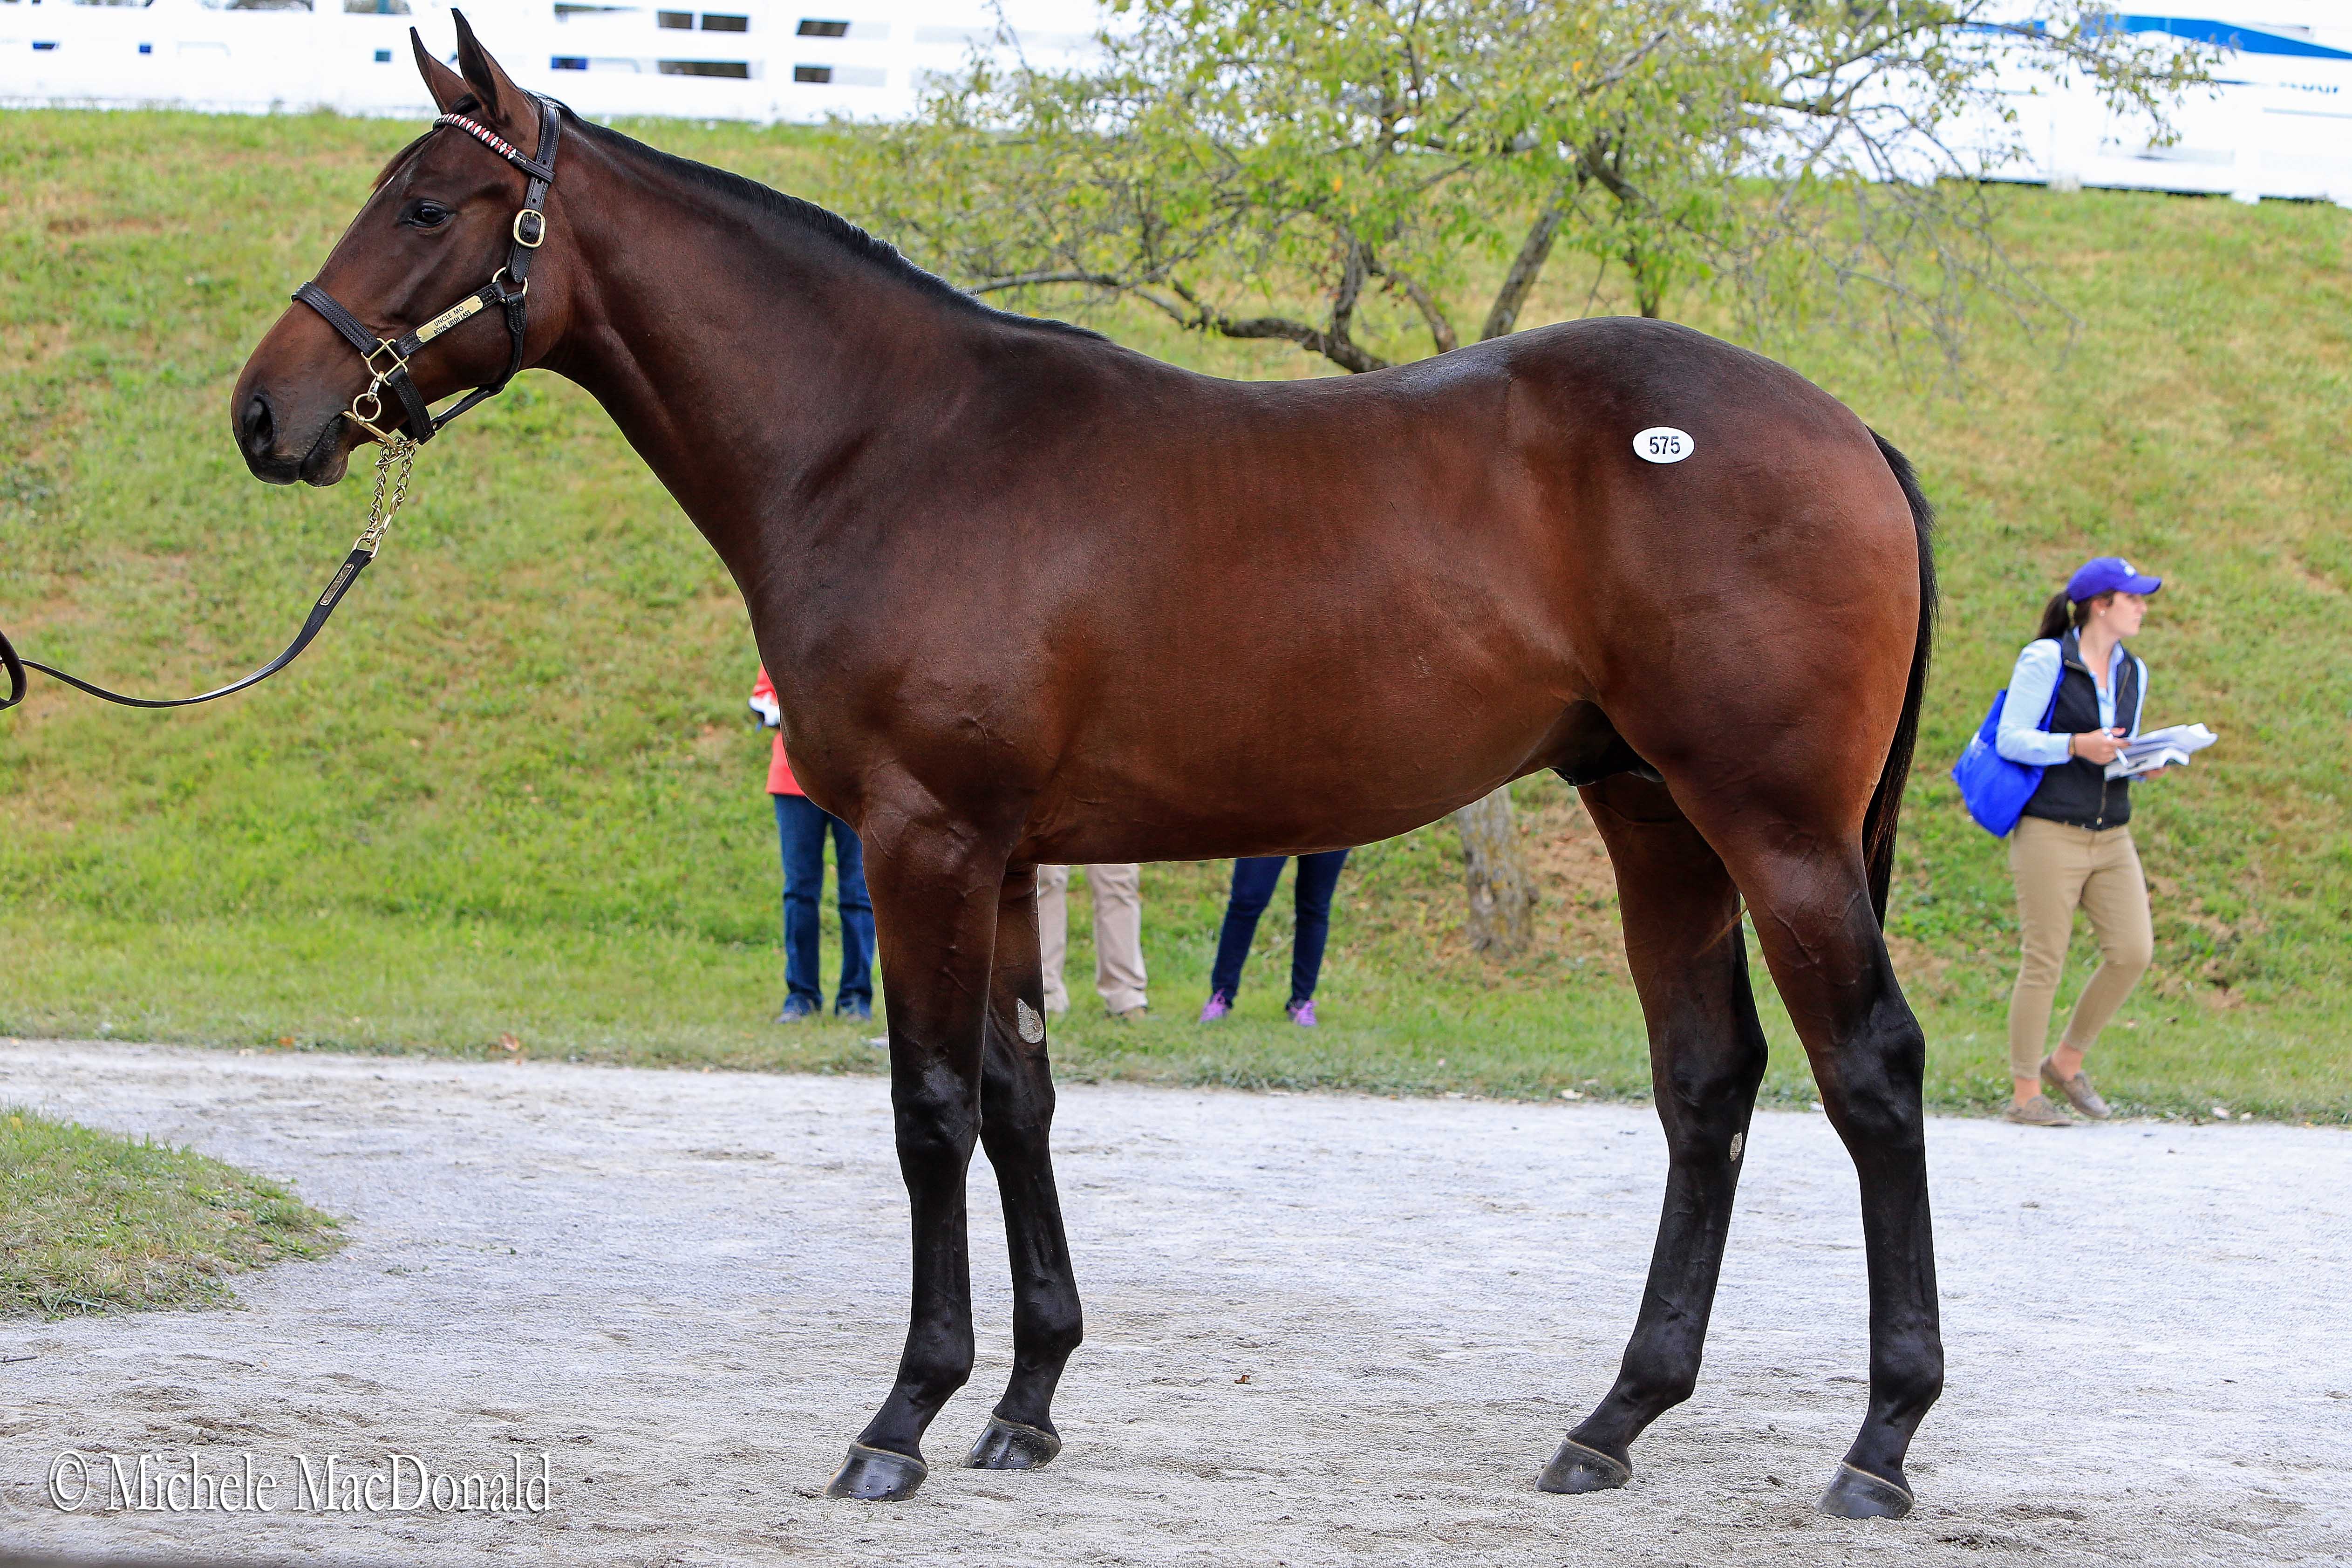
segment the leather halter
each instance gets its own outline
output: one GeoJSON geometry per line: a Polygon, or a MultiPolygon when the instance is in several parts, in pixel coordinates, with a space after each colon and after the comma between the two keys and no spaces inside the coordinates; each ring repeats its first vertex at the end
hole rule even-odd
{"type": "Polygon", "coordinates": [[[547,233],[544,202],[552,184],[562,112],[555,101],[541,97],[539,157],[530,157],[479,122],[464,115],[446,112],[436,119],[435,129],[453,126],[481,142],[528,176],[524,199],[510,226],[511,242],[507,262],[484,286],[417,328],[396,338],[378,337],[314,280],[304,283],[291,297],[317,311],[361,354],[373,377],[369,387],[356,397],[344,416],[382,441],[401,431],[420,445],[450,422],[503,389],[523,365],[527,327],[527,300],[531,263],[547,233]],[[431,342],[492,305],[502,310],[512,346],[507,368],[495,383],[474,389],[446,413],[434,416],[409,374],[409,361],[431,342]],[[400,405],[397,417],[387,419],[382,397],[386,387],[400,405]]]}
{"type": "Polygon", "coordinates": [[[551,99],[537,98],[541,110],[539,158],[530,158],[474,119],[443,113],[434,125],[458,128],[492,150],[527,175],[526,195],[510,226],[511,245],[507,263],[486,285],[421,326],[393,340],[375,336],[315,281],[306,282],[292,297],[319,312],[362,356],[373,380],[344,414],[383,443],[368,528],[320,597],[291,643],[268,664],[230,685],[185,699],[149,700],[125,696],[19,654],[0,633],[0,712],[24,701],[27,670],[40,671],[108,702],[142,709],[169,709],[206,702],[246,689],[290,664],[320,634],[331,615],[375,555],[384,527],[401,504],[415,448],[454,419],[500,391],[523,366],[527,324],[526,305],[531,260],[546,236],[545,201],[552,182],[562,110],[551,99]],[[512,347],[508,365],[496,383],[477,388],[440,416],[434,416],[409,374],[408,362],[426,344],[493,304],[504,312],[512,347]],[[382,390],[388,387],[400,405],[401,418],[385,421],[382,390]],[[386,479],[397,473],[387,510],[386,479]]]}

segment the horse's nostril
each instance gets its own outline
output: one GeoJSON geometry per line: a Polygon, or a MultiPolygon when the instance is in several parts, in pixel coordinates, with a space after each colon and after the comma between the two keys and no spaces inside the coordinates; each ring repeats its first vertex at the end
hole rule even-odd
{"type": "Polygon", "coordinates": [[[274,441],[274,417],[267,395],[257,391],[247,405],[242,418],[242,439],[247,452],[256,455],[268,455],[274,441]]]}

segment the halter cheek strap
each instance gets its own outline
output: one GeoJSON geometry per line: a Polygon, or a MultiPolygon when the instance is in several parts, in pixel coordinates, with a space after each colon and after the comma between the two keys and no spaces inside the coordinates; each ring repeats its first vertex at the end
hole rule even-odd
{"type": "Polygon", "coordinates": [[[355,398],[346,416],[382,441],[401,431],[421,445],[446,425],[500,391],[522,367],[527,336],[527,300],[532,260],[546,237],[545,202],[552,183],[562,122],[559,105],[541,97],[539,157],[530,157],[479,122],[464,115],[442,114],[434,124],[463,131],[509,163],[528,177],[524,200],[512,220],[508,261],[485,285],[429,321],[397,338],[378,337],[314,280],[303,284],[291,298],[315,310],[360,353],[373,376],[369,387],[355,398]],[[503,312],[510,341],[509,365],[495,383],[478,387],[445,414],[434,416],[409,374],[409,361],[431,342],[493,305],[503,312]],[[383,397],[387,388],[399,405],[398,416],[388,418],[383,397]]]}

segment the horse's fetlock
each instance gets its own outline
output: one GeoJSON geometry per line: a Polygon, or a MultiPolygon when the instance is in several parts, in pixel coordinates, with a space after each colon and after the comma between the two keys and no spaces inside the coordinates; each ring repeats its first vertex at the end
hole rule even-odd
{"type": "Polygon", "coordinates": [[[1696,1392],[1697,1370],[1693,1366],[1686,1369],[1679,1367],[1644,1369],[1638,1373],[1629,1371],[1623,1374],[1625,1393],[1631,1404],[1654,1415],[1687,1401],[1696,1392]]]}
{"type": "Polygon", "coordinates": [[[967,1345],[960,1352],[948,1348],[910,1354],[902,1359],[900,1381],[916,1392],[921,1403],[933,1407],[963,1387],[971,1377],[976,1357],[971,1346],[967,1345]]]}
{"type": "Polygon", "coordinates": [[[1919,1350],[1907,1354],[1884,1355],[1873,1368],[1871,1383],[1873,1400],[1893,1420],[1900,1424],[1918,1419],[1939,1397],[1944,1388],[1945,1377],[1940,1350],[1919,1350]]]}
{"type": "Polygon", "coordinates": [[[1083,1316],[1074,1302],[1068,1306],[1034,1307],[1016,1314],[1015,1330],[1016,1349],[1024,1359],[1057,1365],[1077,1351],[1084,1339],[1083,1316]]]}

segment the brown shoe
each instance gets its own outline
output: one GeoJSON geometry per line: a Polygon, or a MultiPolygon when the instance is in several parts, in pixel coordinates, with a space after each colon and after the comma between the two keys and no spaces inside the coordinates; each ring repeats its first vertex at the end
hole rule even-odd
{"type": "Polygon", "coordinates": [[[2073,1119],[2057,1109],[2044,1094],[2036,1094],[2022,1104],[2012,1103],[2003,1113],[2003,1120],[2021,1125],[2046,1127],[2070,1127],[2076,1124],[2073,1119]]]}
{"type": "Polygon", "coordinates": [[[1108,1017],[1113,1021],[1130,1024],[1142,1022],[1149,1016],[1147,1005],[1139,1005],[1125,1010],[1108,1013],[1108,1017]]]}
{"type": "Polygon", "coordinates": [[[2064,1096],[2075,1109],[2091,1119],[2103,1121],[2111,1118],[2111,1109],[2094,1089],[2086,1071],[2078,1071],[2072,1079],[2061,1079],[2054,1067],[2054,1058],[2045,1057],[2041,1065],[2041,1078],[2043,1082],[2064,1096]]]}

